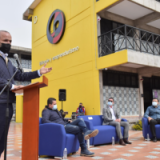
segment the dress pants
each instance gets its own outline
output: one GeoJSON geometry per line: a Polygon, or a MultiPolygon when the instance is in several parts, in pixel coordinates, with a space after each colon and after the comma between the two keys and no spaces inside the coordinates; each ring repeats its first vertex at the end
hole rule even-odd
{"type": "Polygon", "coordinates": [[[160,124],[160,119],[151,119],[149,123],[150,125],[151,132],[154,138],[155,136],[156,138],[156,133],[155,126],[156,124],[160,124]]]}
{"type": "Polygon", "coordinates": [[[88,130],[86,125],[83,119],[79,118],[80,119],[77,119],[71,123],[68,123],[65,127],[66,133],[68,133],[78,135],[78,139],[81,147],[82,149],[86,149],[86,146],[84,138],[84,133],[88,130]]]}
{"type": "MultiPolygon", "coordinates": [[[[6,110],[7,104],[5,103],[0,103],[0,157],[3,152],[4,150],[5,134],[6,119],[6,110]]],[[[7,129],[7,135],[8,133],[9,125],[13,115],[13,110],[12,103],[9,103],[9,123],[7,129]]]]}
{"type": "Polygon", "coordinates": [[[119,139],[128,138],[129,134],[128,136],[129,128],[129,123],[124,121],[119,122],[113,121],[108,123],[110,124],[109,125],[115,126],[116,127],[116,131],[119,139]],[[124,128],[124,138],[122,135],[121,130],[121,126],[125,127],[124,128]]]}

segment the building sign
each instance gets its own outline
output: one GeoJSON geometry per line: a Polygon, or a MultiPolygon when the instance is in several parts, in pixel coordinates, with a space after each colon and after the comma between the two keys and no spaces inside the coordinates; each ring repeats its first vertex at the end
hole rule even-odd
{"type": "Polygon", "coordinates": [[[63,36],[65,29],[65,16],[63,12],[60,10],[58,9],[54,11],[51,15],[48,22],[47,29],[47,36],[48,40],[51,44],[55,44],[59,42],[63,36]],[[52,22],[53,22],[53,33],[50,32],[50,30],[52,22]]]}
{"type": "Polygon", "coordinates": [[[79,50],[79,47],[78,46],[76,47],[64,52],[64,53],[58,55],[48,59],[44,61],[42,61],[40,62],[40,66],[53,61],[54,60],[56,60],[62,57],[70,54],[75,52],[79,50]]]}

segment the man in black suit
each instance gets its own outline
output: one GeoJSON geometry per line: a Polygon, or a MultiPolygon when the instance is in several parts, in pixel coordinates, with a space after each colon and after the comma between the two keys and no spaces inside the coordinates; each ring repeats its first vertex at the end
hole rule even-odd
{"type": "MultiPolygon", "coordinates": [[[[7,55],[9,52],[11,47],[12,39],[12,38],[9,32],[0,30],[0,92],[6,84],[8,80],[9,79],[10,79],[16,70],[16,69],[12,64],[10,60],[8,60],[7,55]]],[[[53,69],[44,67],[47,65],[44,65],[41,69],[37,71],[31,72],[22,73],[21,71],[18,71],[11,83],[9,87],[10,91],[9,94],[9,122],[7,130],[7,134],[8,132],[8,130],[11,119],[13,114],[13,110],[12,103],[14,103],[16,99],[15,94],[10,90],[12,89],[17,89],[23,86],[18,86],[14,84],[14,80],[23,81],[28,81],[32,79],[39,78],[40,76],[49,72],[53,69]]],[[[7,101],[7,90],[8,88],[6,88],[6,89],[0,97],[0,157],[4,150],[5,132],[6,113],[7,101]]]]}

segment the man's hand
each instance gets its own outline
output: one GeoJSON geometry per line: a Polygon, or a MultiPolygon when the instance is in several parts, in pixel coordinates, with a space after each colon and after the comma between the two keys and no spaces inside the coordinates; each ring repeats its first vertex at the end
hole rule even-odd
{"type": "Polygon", "coordinates": [[[149,123],[152,119],[151,117],[148,117],[148,118],[149,123]]]}
{"type": "Polygon", "coordinates": [[[72,120],[67,120],[71,123],[72,123],[72,120]]]}
{"type": "Polygon", "coordinates": [[[52,66],[51,68],[46,68],[45,65],[46,67],[46,63],[40,70],[40,74],[42,75],[47,73],[51,71],[52,70],[52,66]]]}
{"type": "Polygon", "coordinates": [[[20,86],[14,85],[14,88],[12,89],[18,89],[24,87],[23,85],[18,85],[20,86]]]}
{"type": "Polygon", "coordinates": [[[114,120],[117,122],[121,122],[121,120],[119,119],[114,120]]]}

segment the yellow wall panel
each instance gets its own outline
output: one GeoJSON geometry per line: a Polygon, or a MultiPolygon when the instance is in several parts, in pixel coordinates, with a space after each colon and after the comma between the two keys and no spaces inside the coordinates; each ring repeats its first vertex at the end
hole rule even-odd
{"type": "MultiPolygon", "coordinates": [[[[96,114],[100,114],[100,101],[99,78],[99,70],[96,69],[96,62],[95,49],[97,42],[97,34],[94,27],[97,23],[96,22],[96,15],[93,9],[94,4],[92,0],[43,0],[36,8],[34,11],[34,16],[37,15],[38,16],[38,20],[37,24],[33,24],[33,29],[32,33],[33,37],[32,48],[32,70],[36,70],[40,68],[39,62],[44,61],[67,51],[78,46],[79,46],[79,50],[75,52],[48,63],[46,67],[52,67],[53,69],[51,73],[45,74],[49,80],[49,86],[41,89],[40,92],[40,117],[42,111],[47,103],[47,99],[50,97],[56,97],[58,104],[58,109],[61,109],[61,102],[58,101],[58,93],[59,89],[67,89],[67,100],[64,104],[64,110],[69,112],[68,117],[71,117],[72,112],[75,112],[77,107],[80,102],[82,102],[86,108],[87,114],[92,115],[96,114]],[[65,13],[66,17],[66,29],[63,36],[61,40],[58,44],[50,44],[47,39],[46,32],[47,23],[49,18],[51,14],[55,9],[61,9],[65,13]]],[[[32,82],[41,81],[41,78],[32,81],[32,82]]]]}
{"type": "MultiPolygon", "coordinates": [[[[39,17],[38,18],[38,20],[36,24],[35,25],[33,20],[32,24],[32,43],[33,43],[41,38],[46,35],[46,31],[48,20],[50,16],[53,11],[53,4],[52,0],[44,0],[37,6],[38,7],[34,9],[34,13],[33,17],[35,16],[39,17]]],[[[33,19],[35,18],[31,18],[33,19]]]]}
{"type": "Polygon", "coordinates": [[[115,66],[118,65],[123,64],[128,62],[128,57],[127,50],[124,50],[114,53],[98,58],[97,63],[98,69],[102,69],[115,66]]]}
{"type": "Polygon", "coordinates": [[[66,68],[70,68],[84,63],[89,62],[92,60],[91,46],[91,35],[90,26],[91,28],[90,21],[90,16],[87,16],[87,17],[73,25],[67,28],[64,36],[62,39],[58,44],[54,45],[49,43],[48,40],[45,41],[40,44],[36,47],[33,47],[32,52],[32,58],[33,62],[34,62],[32,66],[33,70],[38,69],[39,65],[39,62],[43,61],[65,52],[66,51],[77,46],[79,46],[79,51],[77,51],[71,54],[61,58],[57,60],[55,60],[47,65],[47,66],[51,67],[50,66],[59,70],[62,70],[66,68]]]}
{"type": "Polygon", "coordinates": [[[81,101],[83,103],[86,109],[87,114],[91,115],[95,114],[99,114],[99,107],[95,105],[97,100],[98,104],[99,103],[96,96],[96,85],[94,85],[94,81],[91,70],[90,72],[86,72],[79,74],[63,78],[64,79],[58,79],[53,81],[49,81],[49,87],[42,89],[41,90],[40,95],[41,93],[40,105],[41,103],[40,110],[40,115],[41,117],[41,112],[44,108],[47,103],[47,99],[50,97],[53,97],[57,99],[58,108],[60,111],[61,107],[61,103],[62,102],[58,101],[58,93],[59,89],[66,89],[67,91],[67,101],[63,103],[63,107],[64,111],[68,111],[69,112],[69,116],[68,114],[67,117],[71,117],[72,112],[75,112],[78,105],[81,101]]]}
{"type": "Polygon", "coordinates": [[[18,95],[17,97],[16,95],[16,122],[18,123],[22,123],[23,117],[23,96],[22,95],[18,95]]]}
{"type": "Polygon", "coordinates": [[[91,3],[91,0],[71,0],[71,17],[77,16],[76,15],[81,13],[82,12],[86,9],[90,7],[91,3]]]}

